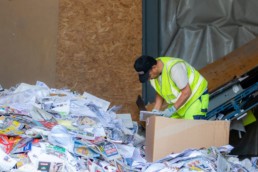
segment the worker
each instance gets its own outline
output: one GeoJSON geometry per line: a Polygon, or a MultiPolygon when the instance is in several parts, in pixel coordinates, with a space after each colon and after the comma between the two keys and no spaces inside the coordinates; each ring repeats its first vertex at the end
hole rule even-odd
{"type": "Polygon", "coordinates": [[[155,89],[156,93],[155,105],[152,111],[159,111],[162,115],[166,117],[186,119],[205,119],[208,107],[209,100],[209,96],[207,88],[208,83],[204,77],[195,69],[185,61],[183,59],[171,57],[159,57],[155,59],[154,57],[148,56],[143,55],[136,59],[135,62],[134,67],[138,74],[140,82],[144,83],[150,80],[151,86],[155,89]],[[161,111],[164,99],[169,106],[163,111],[161,111]]]}

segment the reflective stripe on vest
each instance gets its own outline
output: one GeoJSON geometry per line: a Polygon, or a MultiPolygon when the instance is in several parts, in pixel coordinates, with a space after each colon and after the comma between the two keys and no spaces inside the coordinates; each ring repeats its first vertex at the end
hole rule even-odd
{"type": "Polygon", "coordinates": [[[154,79],[150,80],[151,84],[158,94],[160,94],[165,100],[168,104],[173,104],[177,101],[181,94],[180,90],[173,81],[171,77],[171,68],[177,63],[182,62],[186,65],[187,75],[189,79],[189,83],[192,93],[190,97],[184,105],[180,107],[177,112],[178,112],[180,116],[183,116],[186,110],[194,100],[198,99],[207,88],[207,81],[191,66],[188,63],[181,59],[168,57],[160,57],[156,60],[161,60],[164,65],[161,77],[161,85],[158,80],[159,79],[154,79]]]}

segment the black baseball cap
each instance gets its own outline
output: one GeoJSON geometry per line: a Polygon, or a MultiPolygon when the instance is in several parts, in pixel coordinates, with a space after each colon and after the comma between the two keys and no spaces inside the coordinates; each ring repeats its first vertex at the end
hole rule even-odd
{"type": "Polygon", "coordinates": [[[139,79],[141,83],[144,83],[148,81],[150,69],[152,68],[152,66],[157,64],[157,62],[154,57],[143,55],[136,59],[134,66],[134,67],[137,72],[139,76],[139,79]]]}

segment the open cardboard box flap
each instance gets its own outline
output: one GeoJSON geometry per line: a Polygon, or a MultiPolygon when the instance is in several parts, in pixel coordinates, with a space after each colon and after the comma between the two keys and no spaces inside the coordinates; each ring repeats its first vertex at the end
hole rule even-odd
{"type": "Polygon", "coordinates": [[[146,158],[148,162],[152,162],[160,159],[172,153],[178,153],[186,149],[195,148],[207,148],[213,146],[219,147],[220,146],[226,145],[229,143],[229,139],[230,121],[218,121],[198,120],[194,120],[174,119],[154,116],[147,119],[146,124],[146,158]]]}

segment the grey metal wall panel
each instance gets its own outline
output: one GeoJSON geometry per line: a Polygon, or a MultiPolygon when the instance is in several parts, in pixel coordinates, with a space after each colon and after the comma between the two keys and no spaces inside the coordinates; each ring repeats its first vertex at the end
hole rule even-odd
{"type": "MultiPolygon", "coordinates": [[[[171,56],[181,58],[187,61],[196,68],[199,69],[209,64],[231,52],[244,44],[257,37],[258,33],[258,0],[173,0],[145,0],[143,20],[149,22],[144,22],[143,32],[148,33],[144,35],[143,44],[143,54],[155,56],[171,56]],[[155,44],[155,49],[152,48],[153,44],[155,44]],[[155,31],[152,30],[154,27],[155,31]]],[[[143,89],[144,91],[143,97],[146,103],[154,101],[155,92],[150,88],[149,84],[145,84],[143,89]]]]}

